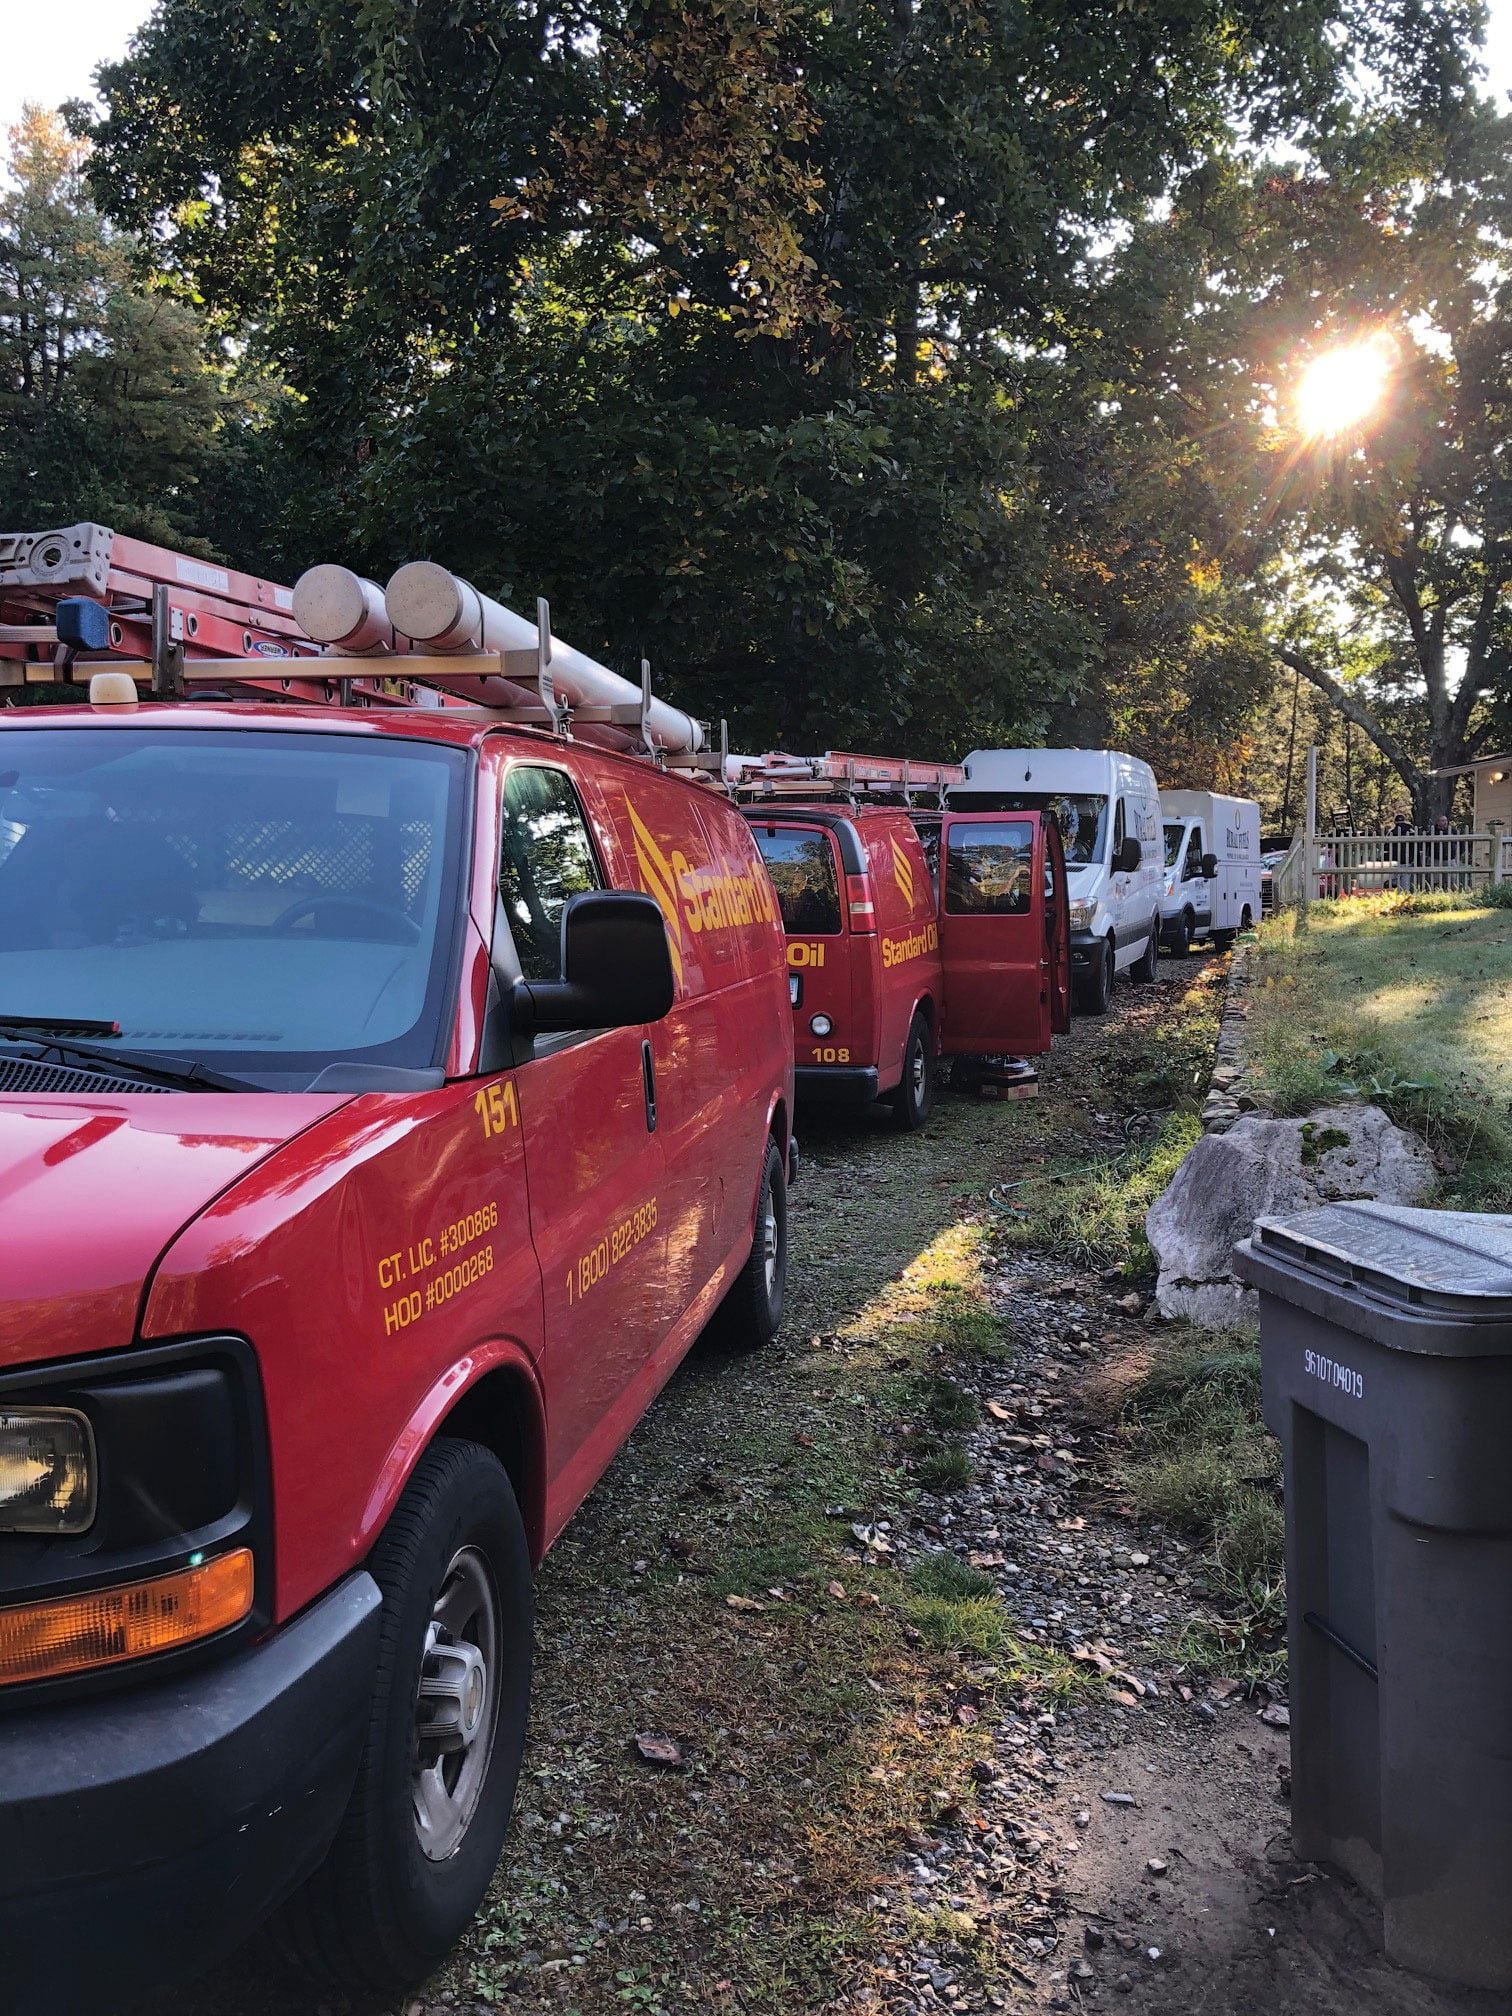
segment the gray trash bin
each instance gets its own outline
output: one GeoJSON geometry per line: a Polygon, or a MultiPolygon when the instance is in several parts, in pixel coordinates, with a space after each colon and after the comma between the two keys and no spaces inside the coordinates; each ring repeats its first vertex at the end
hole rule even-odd
{"type": "Polygon", "coordinates": [[[1512,1988],[1512,1219],[1353,1201],[1258,1225],[1235,1251],[1235,1271],[1259,1290],[1264,1413],[1284,1448],[1295,1853],[1341,1866],[1382,1902],[1385,1951],[1399,1962],[1448,1981],[1491,1988],[1512,1988]]]}

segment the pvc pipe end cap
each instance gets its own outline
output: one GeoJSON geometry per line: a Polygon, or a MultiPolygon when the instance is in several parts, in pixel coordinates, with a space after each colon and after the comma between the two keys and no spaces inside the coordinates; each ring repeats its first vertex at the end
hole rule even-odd
{"type": "Polygon", "coordinates": [[[138,690],[133,676],[123,671],[103,671],[92,674],[89,684],[89,704],[97,708],[137,706],[139,698],[138,690]]]}
{"type": "Polygon", "coordinates": [[[457,630],[464,620],[463,590],[456,577],[436,562],[418,561],[402,565],[389,580],[385,592],[388,615],[396,630],[418,643],[442,637],[457,630]]]}
{"type": "Polygon", "coordinates": [[[371,615],[366,583],[352,571],[340,565],[324,563],[304,571],[293,590],[293,614],[303,630],[314,641],[327,644],[341,642],[358,631],[371,615]]]}

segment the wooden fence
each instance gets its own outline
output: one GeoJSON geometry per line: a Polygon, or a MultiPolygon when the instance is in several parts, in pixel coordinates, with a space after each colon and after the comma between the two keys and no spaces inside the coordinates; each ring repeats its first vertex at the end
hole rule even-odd
{"type": "Polygon", "coordinates": [[[1314,859],[1309,883],[1306,840],[1299,834],[1271,877],[1275,907],[1383,890],[1466,889],[1512,876],[1512,835],[1491,833],[1315,835],[1312,845],[1314,859]]]}

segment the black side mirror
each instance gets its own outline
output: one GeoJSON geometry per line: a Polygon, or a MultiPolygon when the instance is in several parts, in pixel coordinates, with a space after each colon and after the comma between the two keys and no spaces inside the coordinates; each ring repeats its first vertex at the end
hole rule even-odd
{"type": "Polygon", "coordinates": [[[551,982],[517,980],[513,989],[512,1022],[519,1033],[624,1027],[660,1020],[669,1012],[674,1000],[674,978],[665,922],[657,903],[646,895],[619,891],[591,891],[572,897],[564,907],[561,926],[563,980],[551,982]]]}
{"type": "Polygon", "coordinates": [[[1114,862],[1115,872],[1132,872],[1140,867],[1142,860],[1142,845],[1138,837],[1128,836],[1122,841],[1114,862]]]}
{"type": "Polygon", "coordinates": [[[1216,853],[1205,853],[1201,858],[1201,871],[1204,878],[1209,879],[1216,879],[1218,872],[1218,863],[1216,853]]]}

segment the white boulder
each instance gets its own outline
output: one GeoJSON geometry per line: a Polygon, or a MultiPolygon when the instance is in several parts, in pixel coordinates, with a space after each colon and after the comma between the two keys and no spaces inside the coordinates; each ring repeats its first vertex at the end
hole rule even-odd
{"type": "Polygon", "coordinates": [[[1279,1120],[1245,1113],[1224,1133],[1205,1133],[1184,1159],[1171,1183],[1146,1214],[1146,1232],[1160,1270],[1155,1300],[1160,1313],[1217,1328],[1255,1327],[1257,1297],[1230,1272],[1232,1247],[1249,1234],[1257,1216],[1286,1216],[1326,1203],[1361,1197],[1414,1205],[1430,1196],[1438,1172],[1423,1141],[1394,1124],[1380,1108],[1366,1103],[1323,1108],[1304,1119],[1279,1120]]]}

